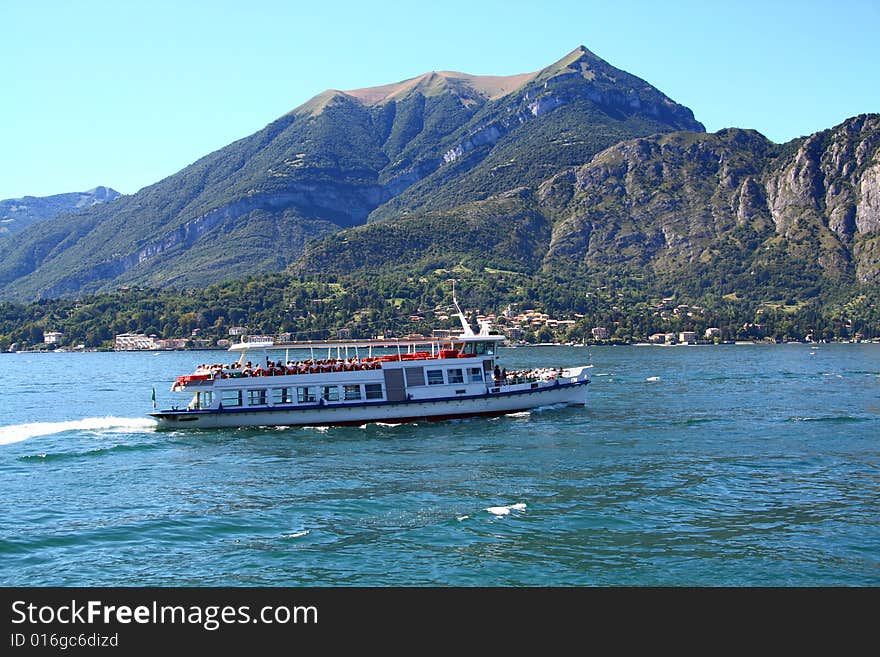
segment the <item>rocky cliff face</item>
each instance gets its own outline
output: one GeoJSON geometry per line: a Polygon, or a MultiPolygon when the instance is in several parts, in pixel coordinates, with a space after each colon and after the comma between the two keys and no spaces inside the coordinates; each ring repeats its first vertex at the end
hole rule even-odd
{"type": "Polygon", "coordinates": [[[626,261],[662,270],[710,263],[726,243],[742,246],[743,238],[760,245],[758,249],[741,253],[751,261],[762,262],[762,253],[782,248],[793,261],[815,261],[830,279],[852,276],[864,284],[878,279],[878,163],[880,156],[880,115],[863,115],[789,146],[790,154],[754,132],[731,129],[712,135],[677,133],[621,143],[597,155],[590,163],[550,179],[539,187],[539,198],[556,220],[546,266],[563,266],[566,261],[601,264],[626,261]]]}
{"type": "Polygon", "coordinates": [[[854,118],[829,131],[810,136],[801,143],[793,156],[769,173],[766,180],[768,204],[778,234],[793,238],[805,230],[818,232],[820,236],[820,261],[828,270],[845,268],[851,260],[858,280],[864,283],[876,280],[878,275],[877,233],[880,228],[880,208],[878,190],[880,177],[880,115],[863,115],[854,118]]]}
{"type": "Polygon", "coordinates": [[[769,216],[760,180],[765,156],[772,144],[756,132],[726,130],[717,134],[679,133],[624,142],[597,155],[592,162],[551,179],[539,187],[539,198],[551,214],[557,218],[547,259],[548,264],[574,259],[599,265],[631,259],[640,265],[653,264],[660,267],[682,266],[708,256],[706,248],[738,225],[746,224],[759,229],[769,216]]]}

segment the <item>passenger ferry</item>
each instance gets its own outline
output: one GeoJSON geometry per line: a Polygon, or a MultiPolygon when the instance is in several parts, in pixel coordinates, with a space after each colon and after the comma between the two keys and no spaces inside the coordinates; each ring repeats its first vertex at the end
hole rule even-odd
{"type": "Polygon", "coordinates": [[[455,337],[437,338],[307,342],[277,342],[269,338],[253,338],[231,346],[229,351],[241,354],[233,364],[200,365],[192,374],[178,376],[170,391],[190,396],[185,406],[151,412],[161,429],[274,426],[317,426],[360,425],[372,422],[399,423],[501,415],[548,405],[584,406],[589,379],[588,364],[558,369],[547,368],[513,371],[502,369],[498,359],[504,336],[490,334],[486,323],[475,334],[454,299],[463,331],[455,337]]]}

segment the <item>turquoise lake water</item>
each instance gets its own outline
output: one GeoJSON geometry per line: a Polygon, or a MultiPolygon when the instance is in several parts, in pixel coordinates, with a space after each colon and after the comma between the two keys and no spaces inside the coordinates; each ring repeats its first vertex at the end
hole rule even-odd
{"type": "Polygon", "coordinates": [[[533,347],[502,350],[506,368],[592,364],[587,408],[548,408],[501,418],[392,426],[155,432],[147,415],[154,385],[160,407],[181,401],[167,390],[175,377],[202,362],[229,360],[223,352],[40,354],[0,354],[4,391],[0,399],[0,585],[165,586],[527,585],[772,586],[880,586],[880,345],[791,345],[696,347],[533,347]]]}

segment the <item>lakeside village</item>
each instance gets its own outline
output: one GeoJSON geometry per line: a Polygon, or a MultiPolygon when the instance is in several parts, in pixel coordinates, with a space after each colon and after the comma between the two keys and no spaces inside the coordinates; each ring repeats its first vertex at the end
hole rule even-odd
{"type": "MultiPolygon", "coordinates": [[[[782,341],[764,335],[765,327],[759,323],[744,323],[736,336],[728,335],[720,328],[710,326],[701,331],[689,330],[652,333],[644,340],[631,340],[620,337],[619,322],[611,322],[610,326],[584,326],[584,316],[577,314],[562,318],[554,318],[539,310],[529,309],[517,313],[509,306],[501,315],[482,314],[477,310],[466,311],[472,322],[490,322],[494,332],[505,335],[510,346],[543,345],[583,346],[588,345],[696,345],[777,343],[782,341]],[[584,337],[578,340],[568,339],[578,325],[584,337]]],[[[7,352],[145,351],[170,351],[228,349],[231,344],[245,340],[272,340],[285,342],[300,339],[296,334],[284,332],[273,335],[252,334],[246,326],[230,326],[226,338],[203,338],[201,328],[194,328],[189,337],[161,338],[154,334],[128,332],[115,335],[113,342],[101,348],[88,348],[82,344],[66,344],[63,331],[45,331],[42,342],[22,350],[17,343],[11,344],[7,352]]],[[[654,315],[665,321],[694,316],[703,312],[702,308],[685,304],[671,305],[673,298],[666,298],[656,305],[654,315]]],[[[387,333],[369,336],[377,339],[392,338],[414,339],[455,337],[462,329],[452,329],[433,329],[430,336],[415,331],[391,335],[387,333]]],[[[451,321],[447,310],[437,307],[432,312],[409,316],[408,321],[415,328],[425,324],[428,315],[439,323],[451,321]]],[[[858,333],[847,339],[830,339],[808,333],[803,340],[790,340],[786,342],[871,342],[880,343],[880,339],[866,340],[858,333]]],[[[333,339],[344,340],[364,337],[352,335],[351,329],[338,329],[330,332],[333,339]]]]}

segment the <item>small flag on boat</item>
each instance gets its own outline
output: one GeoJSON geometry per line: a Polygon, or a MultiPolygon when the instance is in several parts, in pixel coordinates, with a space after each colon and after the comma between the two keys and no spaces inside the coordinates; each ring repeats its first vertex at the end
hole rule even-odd
{"type": "Polygon", "coordinates": [[[152,387],[152,393],[151,397],[152,401],[152,406],[154,410],[156,407],[156,398],[155,387],[152,387]]]}

